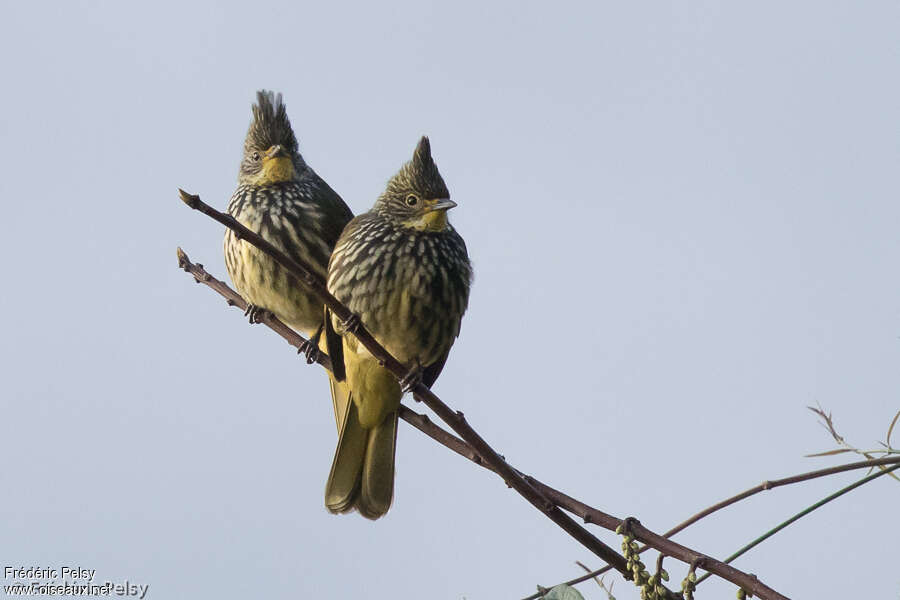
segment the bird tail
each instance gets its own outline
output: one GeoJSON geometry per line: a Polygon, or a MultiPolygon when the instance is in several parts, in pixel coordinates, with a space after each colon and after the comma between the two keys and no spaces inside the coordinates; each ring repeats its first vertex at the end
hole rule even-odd
{"type": "MultiPolygon", "coordinates": [[[[326,508],[333,513],[343,513],[358,509],[362,516],[374,520],[384,515],[390,507],[393,495],[394,465],[398,419],[397,412],[388,415],[382,423],[370,429],[366,429],[360,424],[357,406],[348,398],[340,430],[338,443],[325,491],[326,508]]],[[[332,390],[346,388],[346,384],[332,385],[332,390]]]]}
{"type": "Polygon", "coordinates": [[[393,412],[380,424],[369,430],[365,460],[363,465],[360,494],[357,506],[361,515],[374,520],[386,514],[392,503],[394,480],[394,470],[397,432],[398,426],[398,412],[393,412]]]}
{"type": "Polygon", "coordinates": [[[346,413],[351,402],[351,396],[349,386],[346,381],[338,381],[329,373],[329,382],[333,405],[336,426],[338,435],[340,435],[342,426],[346,417],[346,413]]]}
{"type": "MultiPolygon", "coordinates": [[[[384,515],[390,507],[393,494],[394,470],[398,416],[396,410],[385,416],[380,424],[370,427],[364,427],[361,422],[357,404],[353,399],[347,379],[342,339],[334,330],[330,312],[325,308],[325,333],[322,342],[332,360],[333,375],[329,378],[339,439],[325,491],[326,508],[333,513],[345,513],[357,508],[364,517],[375,520],[384,515]]],[[[367,425],[377,418],[367,414],[367,425]]],[[[388,376],[387,382],[397,384],[388,376]]]]}

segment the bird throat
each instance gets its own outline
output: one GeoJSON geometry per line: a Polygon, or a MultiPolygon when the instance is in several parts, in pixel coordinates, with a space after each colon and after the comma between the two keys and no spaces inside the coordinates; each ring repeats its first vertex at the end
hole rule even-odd
{"type": "Polygon", "coordinates": [[[294,178],[295,171],[293,163],[290,157],[281,156],[270,158],[264,158],[262,168],[254,183],[258,185],[266,185],[288,181],[294,178]]]}
{"type": "Polygon", "coordinates": [[[436,210],[427,212],[418,217],[404,222],[405,225],[419,231],[425,231],[438,232],[446,230],[448,226],[447,210],[436,210]]]}

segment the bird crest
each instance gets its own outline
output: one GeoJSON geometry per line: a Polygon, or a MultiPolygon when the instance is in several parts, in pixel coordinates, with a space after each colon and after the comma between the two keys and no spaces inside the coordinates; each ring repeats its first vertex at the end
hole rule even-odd
{"type": "Polygon", "coordinates": [[[434,166],[434,162],[431,155],[431,150],[429,138],[426,136],[422,136],[414,151],[413,158],[413,162],[417,169],[423,170],[427,169],[431,166],[434,166]]]}
{"type": "Polygon", "coordinates": [[[430,143],[427,136],[422,136],[414,151],[412,159],[403,166],[388,183],[386,194],[390,196],[395,195],[402,196],[411,191],[419,194],[425,199],[442,198],[449,198],[449,192],[436,164],[432,158],[430,143]]]}
{"type": "Polygon", "coordinates": [[[260,90],[257,94],[257,103],[252,106],[253,118],[245,140],[245,151],[258,150],[264,150],[276,145],[281,145],[292,154],[297,152],[298,144],[287,115],[286,108],[280,93],[276,94],[272,91],[260,90]]]}

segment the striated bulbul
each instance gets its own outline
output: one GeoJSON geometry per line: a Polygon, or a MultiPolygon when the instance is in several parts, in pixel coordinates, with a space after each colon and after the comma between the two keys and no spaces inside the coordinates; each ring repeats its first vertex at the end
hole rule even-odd
{"type": "Polygon", "coordinates": [[[410,368],[404,387],[326,310],[326,342],[330,356],[339,363],[335,373],[346,377],[351,399],[346,411],[335,416],[341,420],[339,439],[325,493],[327,508],[332,512],[346,512],[356,509],[366,518],[376,519],[387,513],[393,498],[394,463],[399,407],[404,388],[419,380],[429,387],[435,381],[460,330],[461,319],[467,307],[472,271],[463,239],[448,222],[447,211],[455,206],[432,157],[428,138],[422,137],[409,161],[391,179],[371,210],[353,219],[342,233],[329,262],[327,283],[329,291],[347,306],[370,332],[395,357],[410,368]]]}
{"type": "MultiPolygon", "coordinates": [[[[338,194],[308,166],[301,155],[281,95],[261,90],[252,109],[253,117],[246,135],[238,179],[238,186],[230,201],[227,212],[292,258],[304,261],[324,280],[331,252],[343,229],[354,215],[338,194]]],[[[226,229],[224,248],[227,270],[237,290],[250,305],[248,312],[251,322],[258,321],[263,310],[270,311],[286,324],[312,338],[306,356],[317,351],[315,346],[323,321],[323,306],[306,287],[272,258],[248,242],[237,239],[231,229],[226,229]]],[[[349,401],[346,386],[330,378],[335,414],[343,414],[349,401]]]]}

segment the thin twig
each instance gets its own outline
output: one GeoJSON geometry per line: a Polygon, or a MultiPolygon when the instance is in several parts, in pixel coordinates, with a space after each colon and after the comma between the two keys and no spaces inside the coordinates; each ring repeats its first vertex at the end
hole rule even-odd
{"type": "MultiPolygon", "coordinates": [[[[806,515],[837,498],[879,477],[890,473],[900,468],[900,464],[871,474],[849,485],[808,507],[754,540],[743,547],[730,556],[726,558],[724,562],[729,563],[747,552],[751,549],[806,515]]],[[[708,572],[696,581],[697,586],[712,574],[708,572]]]]}
{"type": "Polygon", "coordinates": [[[893,418],[888,428],[886,436],[886,440],[884,444],[887,450],[891,451],[891,436],[894,428],[900,418],[900,411],[899,409],[893,418]]]}
{"type": "MultiPolygon", "coordinates": [[[[616,600],[612,594],[612,590],[613,584],[607,587],[602,579],[598,577],[594,576],[593,578],[603,591],[606,593],[608,600],[616,600]]],[[[592,570],[583,563],[579,561],[575,561],[577,565],[587,572],[590,573],[592,570]]]]}
{"type": "MultiPolygon", "coordinates": [[[[637,519],[629,521],[629,530],[635,538],[665,554],[687,563],[696,562],[702,563],[704,569],[732,582],[756,596],[763,598],[776,598],[785,599],[785,597],[762,583],[754,575],[744,573],[727,564],[712,557],[698,552],[653,532],[642,525],[637,519]],[[735,583],[739,579],[746,583],[735,583]]],[[[526,478],[535,486],[561,507],[582,518],[587,522],[595,523],[603,527],[615,529],[622,521],[539,482],[531,478],[526,478]]]]}
{"type": "MultiPolygon", "coordinates": [[[[827,456],[847,452],[852,452],[862,456],[868,459],[874,459],[876,454],[895,454],[890,446],[890,435],[900,413],[900,410],[895,416],[888,430],[886,450],[867,451],[862,450],[847,442],[843,436],[839,435],[834,424],[833,417],[830,412],[827,413],[819,404],[816,408],[809,406],[806,407],[821,418],[820,424],[826,429],[841,448],[809,455],[811,457],[827,456]]],[[[900,477],[896,474],[892,473],[889,475],[895,480],[900,481],[900,477]]],[[[884,466],[878,466],[882,471],[886,470],[884,466]]]]}
{"type": "MultiPolygon", "coordinates": [[[[200,263],[192,263],[186,253],[178,246],[177,253],[179,267],[194,276],[195,282],[204,284],[216,291],[225,298],[228,305],[236,307],[243,311],[247,310],[248,304],[241,296],[222,281],[217,279],[208,273],[200,263]]],[[[281,321],[269,311],[264,311],[259,318],[261,323],[268,327],[300,351],[308,341],[281,321]]],[[[323,352],[318,352],[316,356],[316,362],[328,370],[332,370],[330,358],[323,352]]]]}
{"type": "MultiPolygon", "coordinates": [[[[775,480],[769,480],[713,505],[701,511],[664,533],[663,536],[668,538],[682,531],[702,519],[720,510],[763,491],[849,471],[888,465],[900,465],[900,457],[888,457],[885,458],[866,460],[813,471],[793,476],[775,480]]],[[[611,569],[607,566],[562,583],[569,585],[573,585],[583,582],[593,577],[607,572],[611,569]]],[[[645,545],[638,549],[640,554],[652,546],[645,545]]],[[[531,595],[521,600],[533,600],[538,597],[531,595]]]]}
{"type": "Polygon", "coordinates": [[[838,434],[834,425],[831,413],[826,413],[820,404],[817,408],[810,406],[806,406],[809,410],[816,414],[821,418],[820,425],[827,430],[834,440],[840,445],[845,445],[845,441],[843,437],[838,434]]]}
{"type": "MultiPolygon", "coordinates": [[[[399,412],[400,417],[450,449],[480,465],[503,476],[494,464],[483,459],[481,453],[472,446],[434,424],[427,416],[419,414],[402,405],[399,412]]],[[[762,598],[775,598],[780,599],[785,598],[760,582],[755,578],[729,567],[721,573],[722,577],[762,598]]],[[[183,251],[179,251],[179,267],[194,275],[196,280],[205,283],[228,299],[228,295],[222,291],[223,287],[230,290],[226,284],[213,278],[204,270],[191,263],[183,251]]],[[[666,554],[684,562],[688,562],[701,554],[678,545],[677,548],[667,550],[666,554]]],[[[603,522],[591,521],[614,531],[622,521],[606,514],[603,522]]],[[[291,330],[286,336],[278,332],[294,346],[298,347],[306,340],[291,330]]],[[[529,476],[528,480],[539,486],[541,490],[563,496],[565,495],[529,476]]],[[[645,532],[653,533],[642,527],[634,532],[635,538],[645,542],[652,541],[645,532]]],[[[518,477],[522,477],[520,472],[512,470],[518,477]]],[[[320,364],[325,364],[324,352],[320,364]]],[[[592,550],[582,539],[576,538],[592,550]]],[[[717,566],[713,565],[712,572],[716,572],[717,566]]],[[[511,469],[507,463],[501,459],[504,465],[511,469]]],[[[679,596],[672,593],[673,598],[679,596]]],[[[567,506],[559,505],[568,510],[567,506]]],[[[588,536],[594,537],[586,531],[588,536]]],[[[272,326],[268,321],[267,326],[272,326]]]]}
{"type": "Polygon", "coordinates": [[[890,457],[879,459],[872,459],[818,470],[776,480],[767,481],[707,508],[674,527],[663,535],[668,537],[681,531],[705,517],[715,512],[758,493],[780,487],[848,471],[885,465],[900,464],[900,457],[890,457]]]}

